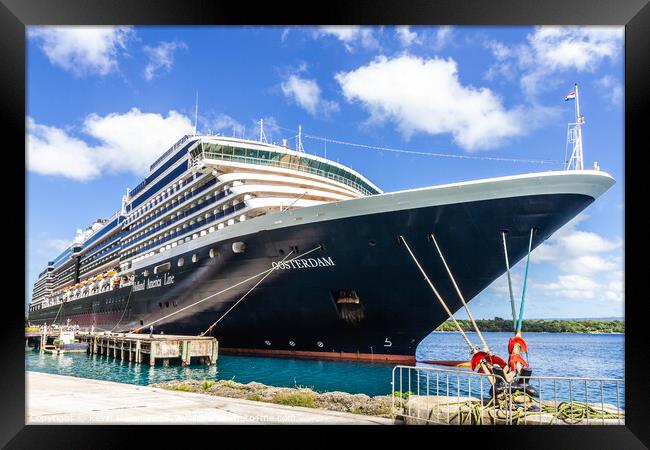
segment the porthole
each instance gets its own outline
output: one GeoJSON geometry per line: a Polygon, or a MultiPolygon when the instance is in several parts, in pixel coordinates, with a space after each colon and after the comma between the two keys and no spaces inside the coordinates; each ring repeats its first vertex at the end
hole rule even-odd
{"type": "Polygon", "coordinates": [[[265,340],[265,345],[270,346],[271,346],[271,342],[269,340],[265,340]]]}
{"type": "Polygon", "coordinates": [[[213,249],[210,249],[209,254],[210,258],[214,258],[218,253],[216,249],[215,248],[211,248],[213,249]]]}
{"type": "Polygon", "coordinates": [[[318,347],[321,348],[324,346],[324,345],[322,341],[318,341],[317,344],[318,347]]]}
{"type": "Polygon", "coordinates": [[[182,257],[178,259],[177,264],[178,267],[182,267],[184,264],[184,258],[182,257]]]}
{"type": "Polygon", "coordinates": [[[370,246],[374,246],[376,245],[376,241],[374,240],[369,240],[368,243],[370,246]]]}
{"type": "Polygon", "coordinates": [[[165,303],[166,308],[170,307],[169,306],[169,302],[167,300],[165,303]]]}
{"type": "Polygon", "coordinates": [[[289,341],[289,345],[292,347],[295,347],[295,342],[293,341],[289,341]]]}
{"type": "Polygon", "coordinates": [[[162,309],[162,304],[160,301],[159,304],[160,309],[162,309]]]}
{"type": "Polygon", "coordinates": [[[196,253],[192,255],[192,262],[195,263],[199,260],[199,256],[198,253],[196,253]]]}
{"type": "Polygon", "coordinates": [[[149,271],[147,270],[146,269],[143,273],[143,276],[147,277],[149,275],[149,271]]]}

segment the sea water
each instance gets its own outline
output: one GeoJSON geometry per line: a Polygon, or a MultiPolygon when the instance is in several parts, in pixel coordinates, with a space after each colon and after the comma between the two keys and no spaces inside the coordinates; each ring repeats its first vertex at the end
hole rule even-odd
{"type": "MultiPolygon", "coordinates": [[[[194,364],[186,368],[174,363],[164,367],[158,364],[154,367],[100,355],[76,354],[53,355],[26,351],[26,370],[141,385],[177,380],[229,379],[243,383],[254,381],[273,386],[288,387],[308,387],[320,392],[331,391],[340,391],[352,393],[364,393],[371,396],[390,394],[393,366],[388,364],[240,356],[219,355],[217,365],[209,366],[194,364]]],[[[535,376],[598,378],[624,378],[624,334],[613,334],[526,333],[524,337],[528,344],[528,360],[535,376]]],[[[466,344],[458,333],[434,332],[425,338],[417,348],[416,360],[467,360],[469,356],[466,344]]],[[[507,343],[512,333],[489,332],[483,333],[493,352],[507,359],[507,343]]],[[[606,388],[605,401],[616,405],[615,391],[606,388]]],[[[481,343],[475,333],[468,333],[469,338],[476,344],[481,343]]],[[[621,390],[620,404],[623,405],[621,390]]]]}

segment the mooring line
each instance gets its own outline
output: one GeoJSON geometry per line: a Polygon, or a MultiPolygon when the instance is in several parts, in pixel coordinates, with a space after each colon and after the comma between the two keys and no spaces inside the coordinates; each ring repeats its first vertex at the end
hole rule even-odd
{"type": "Polygon", "coordinates": [[[213,323],[203,332],[199,336],[203,336],[209,332],[233,309],[242,301],[260,284],[275,270],[277,270],[278,266],[284,262],[290,255],[294,253],[294,250],[291,250],[280,262],[274,266],[272,266],[273,270],[269,271],[252,287],[234,304],[220,317],[213,323]]]}
{"type": "Polygon", "coordinates": [[[130,300],[131,295],[133,291],[133,283],[131,286],[131,289],[128,296],[126,304],[122,313],[122,315],[118,321],[115,325],[110,331],[111,332],[113,332],[117,327],[123,318],[126,311],[128,307],[130,300]]]}
{"type": "MultiPolygon", "coordinates": [[[[167,315],[153,321],[144,325],[135,328],[130,332],[137,332],[142,329],[148,327],[157,323],[196,305],[218,295],[230,290],[243,284],[249,281],[265,274],[268,272],[275,270],[275,266],[270,268],[246,279],[200,300],[184,307],[167,315]]],[[[319,249],[322,249],[322,245],[320,245],[309,251],[303,253],[289,260],[290,261],[303,257],[319,249]]]]}
{"type": "Polygon", "coordinates": [[[430,235],[447,272],[461,301],[468,316],[477,334],[483,345],[485,351],[489,354],[491,354],[491,351],[470,311],[468,306],[465,300],[447,263],[437,242],[433,233],[430,234],[430,235]]]}
{"type": "Polygon", "coordinates": [[[532,248],[532,243],[534,228],[531,228],[530,232],[530,236],[526,266],[523,286],[522,293],[522,297],[520,305],[520,308],[516,332],[520,333],[522,329],[523,316],[526,290],[530,257],[531,252],[532,248]]]}
{"type": "Polygon", "coordinates": [[[513,292],[511,275],[508,256],[507,246],[506,242],[505,231],[502,231],[502,235],[504,247],[505,263],[506,263],[507,275],[509,291],[512,313],[513,321],[513,329],[516,333],[517,322],[517,318],[516,313],[514,296],[513,292]]]}
{"type": "Polygon", "coordinates": [[[411,250],[408,244],[403,236],[399,235],[400,240],[405,246],[407,250],[422,274],[424,278],[445,310],[472,351],[472,352],[476,353],[476,348],[469,339],[458,322],[457,321],[437,290],[421,266],[419,262],[411,250]]]}

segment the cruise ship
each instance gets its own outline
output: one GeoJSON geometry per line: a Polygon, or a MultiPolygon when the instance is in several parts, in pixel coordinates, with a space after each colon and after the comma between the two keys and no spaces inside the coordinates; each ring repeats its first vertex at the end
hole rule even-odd
{"type": "Polygon", "coordinates": [[[214,135],[185,135],[151,165],[149,175],[122,198],[120,209],[110,218],[97,220],[45,267],[35,283],[28,317],[32,324],[69,324],[98,332],[135,332],[216,336],[221,353],[413,363],[417,344],[448,317],[405,247],[405,241],[444,300],[454,312],[462,306],[431,238],[433,233],[467,302],[506,272],[502,233],[506,233],[511,266],[527,255],[531,231],[533,249],[614,185],[613,177],[599,170],[559,170],[461,182],[386,193],[358,172],[342,164],[283,145],[214,135]]]}

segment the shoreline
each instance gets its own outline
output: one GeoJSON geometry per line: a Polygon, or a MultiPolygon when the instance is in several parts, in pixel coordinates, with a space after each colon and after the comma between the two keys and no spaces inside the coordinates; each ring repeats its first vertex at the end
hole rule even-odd
{"type": "Polygon", "coordinates": [[[297,386],[293,388],[272,386],[257,382],[241,383],[230,380],[175,380],[167,382],[151,384],[148,386],[167,390],[197,393],[220,397],[243,399],[264,403],[298,406],[321,410],[341,412],[365,416],[391,418],[392,399],[391,395],[370,396],[365,394],[354,394],[338,391],[319,392],[307,387],[297,386]]]}
{"type": "Polygon", "coordinates": [[[247,399],[225,397],[196,392],[191,392],[107,381],[26,371],[26,425],[41,424],[317,424],[388,425],[393,424],[393,420],[385,417],[357,414],[286,404],[261,402],[247,399]]]}

